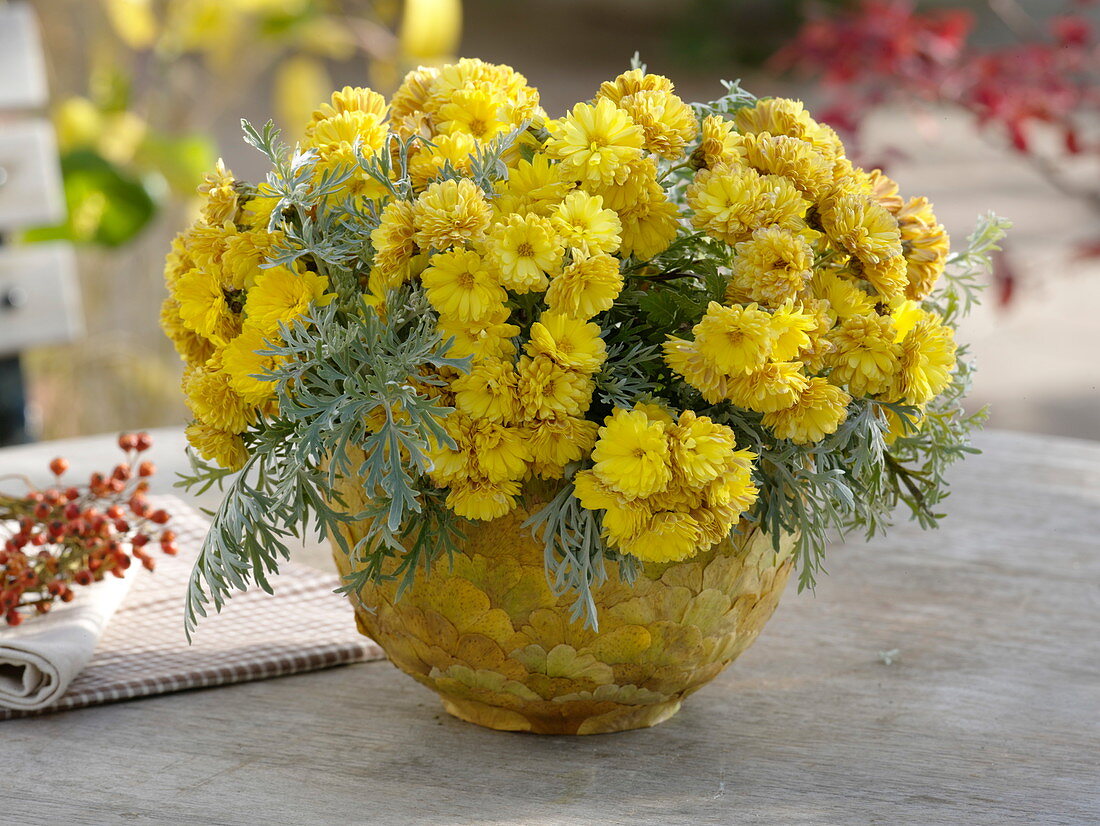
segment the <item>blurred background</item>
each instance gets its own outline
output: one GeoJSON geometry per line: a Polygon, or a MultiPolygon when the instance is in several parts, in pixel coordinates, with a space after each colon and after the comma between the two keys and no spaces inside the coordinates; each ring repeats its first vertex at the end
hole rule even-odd
{"type": "Polygon", "coordinates": [[[671,76],[685,100],[705,100],[721,95],[720,78],[740,79],[752,93],[797,96],[843,134],[859,164],[881,166],[901,184],[903,195],[928,195],[953,238],[961,244],[978,214],[991,209],[1016,223],[980,308],[960,336],[973,343],[979,365],[972,404],[991,406],[991,426],[1100,439],[1100,258],[1100,5],[1094,0],[816,0],[420,0],[369,2],[345,0],[0,0],[0,71],[29,9],[36,19],[49,97],[0,112],[0,170],[4,143],[27,118],[46,118],[53,126],[65,209],[43,226],[0,227],[0,288],[5,257],[40,244],[71,247],[80,301],[63,343],[18,345],[15,290],[0,302],[0,404],[27,409],[26,429],[0,422],[0,443],[185,423],[179,361],[157,327],[162,261],[172,235],[193,216],[195,186],[220,156],[238,176],[256,180],[265,172],[259,155],[240,140],[239,119],[274,120],[293,135],[334,86],[365,84],[389,93],[409,67],[467,55],[512,64],[540,89],[544,106],[553,117],[625,68],[636,50],[652,71],[671,76]]]}

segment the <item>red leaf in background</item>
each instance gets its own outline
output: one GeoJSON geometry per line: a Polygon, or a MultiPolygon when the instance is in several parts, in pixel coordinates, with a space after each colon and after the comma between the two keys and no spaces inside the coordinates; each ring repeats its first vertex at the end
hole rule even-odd
{"type": "Polygon", "coordinates": [[[1090,23],[1083,17],[1076,15],[1065,15],[1052,18],[1050,22],[1050,30],[1060,45],[1081,48],[1092,40],[1092,31],[1090,23]]]}
{"type": "Polygon", "coordinates": [[[992,274],[996,305],[1000,308],[1005,308],[1012,302],[1018,283],[1018,278],[1003,248],[994,252],[992,256],[992,274]]]}
{"type": "Polygon", "coordinates": [[[1064,144],[1067,152],[1072,155],[1076,155],[1080,154],[1082,150],[1078,133],[1075,128],[1070,127],[1065,130],[1064,137],[1064,144]]]}

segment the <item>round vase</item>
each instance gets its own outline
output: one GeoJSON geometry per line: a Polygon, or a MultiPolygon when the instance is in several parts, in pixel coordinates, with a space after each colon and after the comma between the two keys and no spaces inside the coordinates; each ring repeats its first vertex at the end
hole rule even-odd
{"type": "MultiPolygon", "coordinates": [[[[777,553],[769,536],[752,528],[687,561],[640,565],[633,585],[620,581],[615,563],[609,563],[608,581],[593,592],[598,618],[598,631],[570,619],[573,595],[554,596],[547,583],[541,546],[523,525],[531,512],[521,508],[493,521],[463,523],[464,539],[450,566],[442,557],[427,571],[417,570],[415,581],[397,599],[397,581],[366,586],[353,601],[360,630],[381,645],[394,665],[439,694],[446,710],[454,716],[492,729],[550,734],[592,734],[654,726],[676,714],[684,698],[714,678],[754,641],[775,609],[791,571],[790,538],[785,538],[777,553]]],[[[351,572],[348,557],[337,548],[334,555],[342,575],[351,572]]],[[[352,525],[345,534],[352,543],[362,537],[362,526],[352,525]]]]}

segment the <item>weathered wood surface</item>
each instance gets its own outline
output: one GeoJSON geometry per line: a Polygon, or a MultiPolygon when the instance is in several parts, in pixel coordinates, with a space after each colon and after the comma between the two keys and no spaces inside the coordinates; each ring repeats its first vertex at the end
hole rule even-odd
{"type": "MultiPolygon", "coordinates": [[[[904,524],[888,538],[835,546],[816,597],[790,592],[759,642],[725,674],[686,702],[680,715],[652,730],[586,738],[552,738],[487,732],[444,715],[431,694],[383,662],[283,679],[165,697],[0,724],[0,823],[338,823],[559,824],[896,823],[913,824],[1094,823],[1100,820],[1100,444],[993,432],[979,440],[986,452],[958,470],[945,528],[930,535],[904,524]],[[897,649],[890,665],[879,654],[897,649]]],[[[0,473],[36,469],[58,450],[51,445],[0,451],[0,473]]],[[[75,465],[90,466],[93,442],[64,445],[75,465]]],[[[162,448],[178,437],[160,433],[162,448]]],[[[167,467],[168,449],[156,457],[167,467]]]]}

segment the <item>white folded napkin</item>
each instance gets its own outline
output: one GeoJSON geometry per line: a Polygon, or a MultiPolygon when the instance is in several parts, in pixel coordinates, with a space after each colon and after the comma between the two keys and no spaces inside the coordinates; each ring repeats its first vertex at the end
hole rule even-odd
{"type": "Polygon", "coordinates": [[[49,614],[28,616],[21,625],[13,627],[0,624],[0,707],[27,711],[41,709],[57,701],[88,662],[106,625],[136,580],[146,572],[135,566],[121,579],[111,575],[93,585],[75,588],[76,597],[69,603],[56,602],[49,614]]]}

